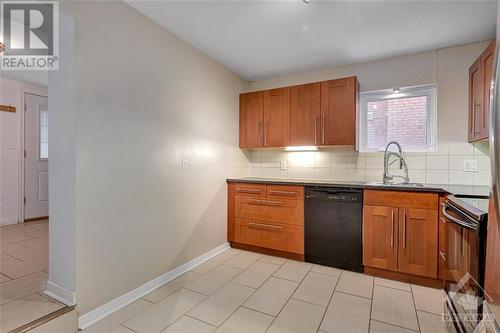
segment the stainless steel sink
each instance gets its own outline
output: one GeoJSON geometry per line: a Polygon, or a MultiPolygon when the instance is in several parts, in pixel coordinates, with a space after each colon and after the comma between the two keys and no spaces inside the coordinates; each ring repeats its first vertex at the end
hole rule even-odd
{"type": "Polygon", "coordinates": [[[368,182],[367,185],[375,186],[394,187],[408,187],[412,188],[419,187],[424,187],[424,185],[420,183],[404,183],[386,184],[382,182],[368,182]]]}

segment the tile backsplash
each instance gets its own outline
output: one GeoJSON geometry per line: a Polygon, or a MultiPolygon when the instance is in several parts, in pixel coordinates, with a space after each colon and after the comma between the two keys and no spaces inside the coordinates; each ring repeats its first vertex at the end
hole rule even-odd
{"type": "MultiPolygon", "coordinates": [[[[248,176],[255,177],[293,179],[320,179],[346,181],[381,181],[383,173],[383,152],[369,153],[362,153],[355,151],[353,146],[338,146],[323,148],[314,152],[286,152],[282,149],[235,149],[231,152],[229,162],[229,174],[231,178],[235,178],[248,176]],[[280,165],[281,161],[286,161],[287,166],[286,170],[281,170],[280,165]]],[[[419,153],[403,153],[408,166],[410,181],[414,182],[432,184],[491,185],[490,170],[489,148],[487,142],[474,144],[454,142],[450,143],[439,143],[435,152],[419,153]],[[477,161],[477,172],[464,172],[464,163],[467,159],[477,161]]],[[[394,163],[390,169],[392,174],[399,174],[398,163],[394,163]]]]}

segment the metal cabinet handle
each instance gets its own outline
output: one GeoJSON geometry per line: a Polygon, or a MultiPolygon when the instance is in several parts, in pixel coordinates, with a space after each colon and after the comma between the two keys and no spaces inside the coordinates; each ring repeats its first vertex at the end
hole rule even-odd
{"type": "Polygon", "coordinates": [[[279,206],[283,205],[283,202],[278,201],[262,200],[251,200],[249,201],[251,204],[262,205],[275,206],[279,206]]]}
{"type": "Polygon", "coordinates": [[[269,194],[279,195],[288,196],[293,196],[297,195],[297,192],[287,191],[276,190],[273,190],[269,191],[269,194]]]}
{"type": "Polygon", "coordinates": [[[314,118],[314,143],[316,146],[317,142],[317,130],[319,118],[320,117],[316,116],[314,118]]]}
{"type": "Polygon", "coordinates": [[[236,191],[239,193],[259,193],[262,191],[258,189],[243,188],[241,188],[236,191]]]}
{"type": "Polygon", "coordinates": [[[464,249],[465,245],[464,247],[465,235],[465,229],[462,228],[461,231],[461,236],[462,240],[461,245],[461,254],[463,258],[464,255],[464,249]]]}
{"type": "Polygon", "coordinates": [[[406,247],[406,224],[407,220],[406,209],[404,209],[403,212],[403,237],[402,246],[404,250],[406,247]]]}
{"type": "Polygon", "coordinates": [[[391,210],[391,237],[390,241],[391,247],[392,249],[394,246],[394,210],[391,210]]]}
{"type": "Polygon", "coordinates": [[[321,128],[322,136],[322,144],[325,144],[325,115],[323,115],[322,120],[321,128]]]}
{"type": "Polygon", "coordinates": [[[264,120],[263,126],[264,142],[264,146],[267,146],[267,125],[265,121],[264,120]]]}
{"type": "Polygon", "coordinates": [[[257,125],[257,134],[259,142],[259,146],[261,145],[262,135],[260,133],[262,125],[262,123],[260,120],[259,123],[257,125]]]}
{"type": "Polygon", "coordinates": [[[439,253],[443,261],[446,261],[446,253],[442,251],[439,251],[439,253]]]}
{"type": "Polygon", "coordinates": [[[265,229],[280,230],[284,228],[281,226],[272,225],[268,224],[264,224],[252,222],[249,222],[248,225],[252,227],[265,229]]]}

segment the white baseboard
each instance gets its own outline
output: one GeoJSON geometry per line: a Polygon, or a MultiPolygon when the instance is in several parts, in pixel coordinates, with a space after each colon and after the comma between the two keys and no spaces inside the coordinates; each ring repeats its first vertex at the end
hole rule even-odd
{"type": "Polygon", "coordinates": [[[1,226],[6,225],[16,224],[20,221],[16,218],[12,218],[14,219],[5,219],[0,221],[0,224],[1,226]]]}
{"type": "Polygon", "coordinates": [[[84,329],[107,316],[126,306],[165,284],[224,251],[230,248],[229,243],[224,243],[223,245],[219,246],[192,260],[168,272],[125,294],[120,296],[105,304],[80,316],[78,322],[79,329],[84,329]]]}
{"type": "Polygon", "coordinates": [[[64,288],[50,281],[47,281],[47,285],[44,294],[66,305],[71,306],[76,304],[75,294],[76,293],[72,291],[64,288]]]}

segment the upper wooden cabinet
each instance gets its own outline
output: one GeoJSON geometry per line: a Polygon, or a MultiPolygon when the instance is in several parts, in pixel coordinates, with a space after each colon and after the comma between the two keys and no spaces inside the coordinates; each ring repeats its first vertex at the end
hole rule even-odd
{"type": "Polygon", "coordinates": [[[314,145],[354,145],[356,134],[356,114],[358,90],[358,83],[356,77],[351,77],[333,80],[243,94],[240,95],[240,148],[299,146],[314,145]]]}
{"type": "Polygon", "coordinates": [[[321,108],[321,85],[319,82],[291,87],[291,130],[290,145],[297,146],[318,145],[320,142],[320,134],[321,130],[320,126],[321,108]]]}
{"type": "Polygon", "coordinates": [[[472,65],[469,69],[469,101],[468,138],[469,142],[486,139],[489,137],[489,111],[490,97],[492,93],[491,86],[491,82],[493,78],[493,67],[495,44],[496,43],[492,42],[484,51],[472,65]]]}
{"type": "Polygon", "coordinates": [[[264,91],[264,114],[263,131],[264,135],[263,142],[263,147],[283,147],[289,145],[290,129],[290,88],[281,88],[279,89],[275,89],[264,91]]]}
{"type": "Polygon", "coordinates": [[[321,144],[326,145],[354,145],[356,133],[356,118],[357,82],[356,77],[346,78],[321,82],[321,136],[321,144]]]}
{"type": "Polygon", "coordinates": [[[263,127],[264,111],[264,94],[261,92],[257,92],[253,93],[240,94],[240,148],[250,148],[261,147],[264,141],[263,127]]]}

